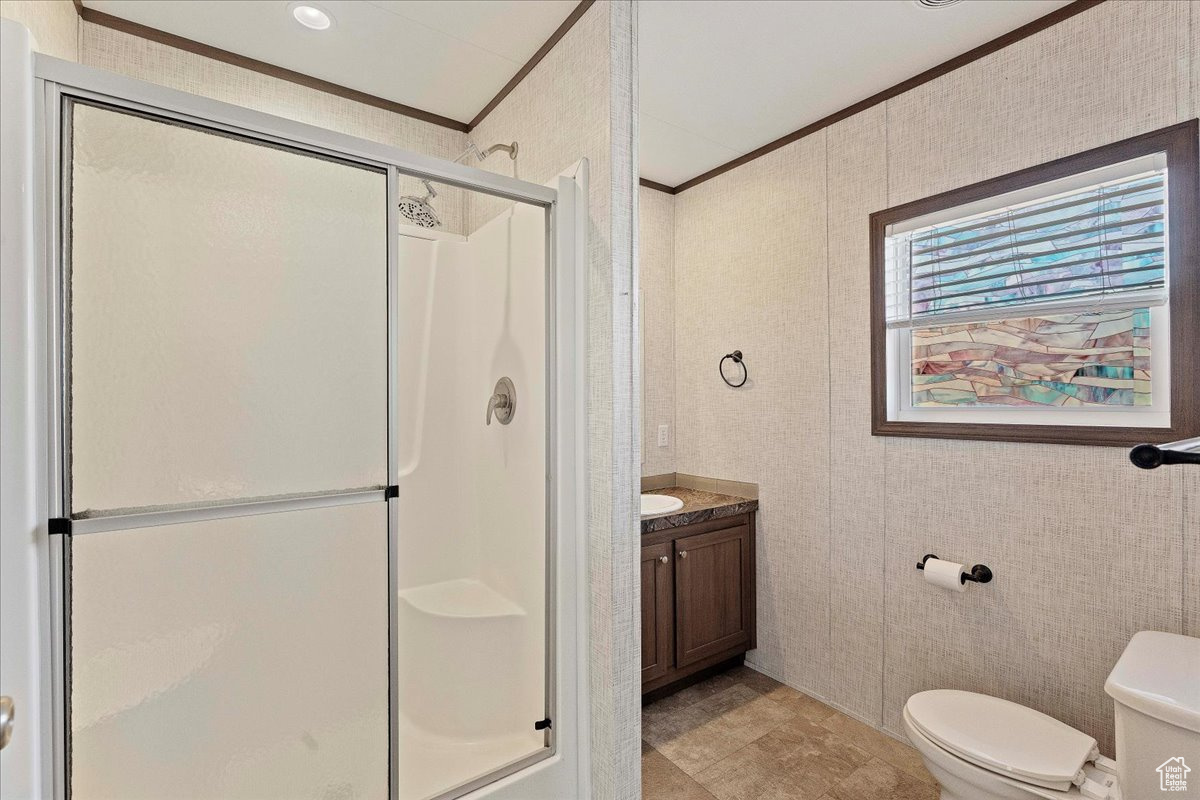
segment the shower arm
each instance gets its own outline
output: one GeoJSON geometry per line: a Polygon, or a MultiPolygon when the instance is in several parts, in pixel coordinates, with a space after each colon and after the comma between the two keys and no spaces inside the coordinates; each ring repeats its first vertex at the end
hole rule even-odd
{"type": "MultiPolygon", "coordinates": [[[[426,193],[424,197],[407,196],[400,198],[399,207],[401,214],[411,222],[420,227],[429,228],[441,227],[441,220],[430,204],[438,194],[430,180],[426,178],[420,178],[421,183],[425,186],[426,193]]],[[[473,153],[480,162],[498,150],[502,150],[508,153],[511,159],[515,161],[519,145],[515,141],[510,144],[495,144],[482,151],[468,139],[468,148],[452,162],[457,164],[473,153]]],[[[493,409],[489,409],[489,425],[491,416],[493,409]]]]}
{"type": "Polygon", "coordinates": [[[483,161],[492,154],[498,151],[502,151],[507,152],[512,160],[516,159],[518,152],[518,143],[515,141],[510,144],[495,144],[482,151],[472,142],[468,140],[468,145],[466,150],[452,161],[458,163],[468,156],[474,154],[479,161],[483,161]]]}

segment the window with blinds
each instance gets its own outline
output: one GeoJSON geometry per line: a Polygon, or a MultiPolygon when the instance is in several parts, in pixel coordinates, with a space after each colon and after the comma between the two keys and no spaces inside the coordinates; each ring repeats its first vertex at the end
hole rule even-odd
{"type": "Polygon", "coordinates": [[[872,434],[1027,442],[1115,445],[1188,438],[1200,434],[1200,300],[1200,120],[1191,120],[875,212],[870,215],[872,434]]]}
{"type": "Polygon", "coordinates": [[[1166,303],[1168,283],[1167,233],[1167,173],[1163,156],[1149,156],[1069,179],[1036,186],[1005,198],[940,212],[938,220],[921,219],[890,227],[885,245],[886,324],[890,328],[908,328],[1108,309],[1158,306],[1166,303]]]}

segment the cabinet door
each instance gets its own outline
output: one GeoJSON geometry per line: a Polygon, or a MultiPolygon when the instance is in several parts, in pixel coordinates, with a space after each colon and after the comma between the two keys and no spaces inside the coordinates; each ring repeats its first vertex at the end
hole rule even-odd
{"type": "Polygon", "coordinates": [[[641,551],[641,570],[642,680],[643,684],[666,674],[673,668],[673,630],[674,626],[672,545],[669,541],[658,545],[643,547],[641,551]]]}
{"type": "Polygon", "coordinates": [[[741,525],[675,540],[676,596],[676,651],[677,667],[684,667],[724,651],[749,645],[752,639],[753,617],[753,566],[752,541],[749,525],[741,525]]]}

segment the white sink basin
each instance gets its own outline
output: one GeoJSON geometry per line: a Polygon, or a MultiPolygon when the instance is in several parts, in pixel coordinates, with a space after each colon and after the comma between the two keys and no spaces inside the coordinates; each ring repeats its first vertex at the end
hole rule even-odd
{"type": "Polygon", "coordinates": [[[641,494],[640,513],[642,518],[661,516],[677,511],[683,507],[683,500],[672,496],[653,494],[641,494]]]}

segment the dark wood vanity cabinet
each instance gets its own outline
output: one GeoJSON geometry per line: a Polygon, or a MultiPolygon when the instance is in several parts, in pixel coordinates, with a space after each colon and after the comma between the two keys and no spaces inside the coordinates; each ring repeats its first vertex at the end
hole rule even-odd
{"type": "Polygon", "coordinates": [[[653,691],[705,669],[737,657],[755,646],[754,513],[746,514],[682,526],[642,535],[641,577],[642,597],[642,692],[653,691]]]}
{"type": "Polygon", "coordinates": [[[673,667],[674,641],[674,616],[673,612],[674,592],[674,566],[671,542],[667,541],[655,545],[643,547],[641,551],[641,575],[642,681],[643,685],[668,673],[673,667]]]}

